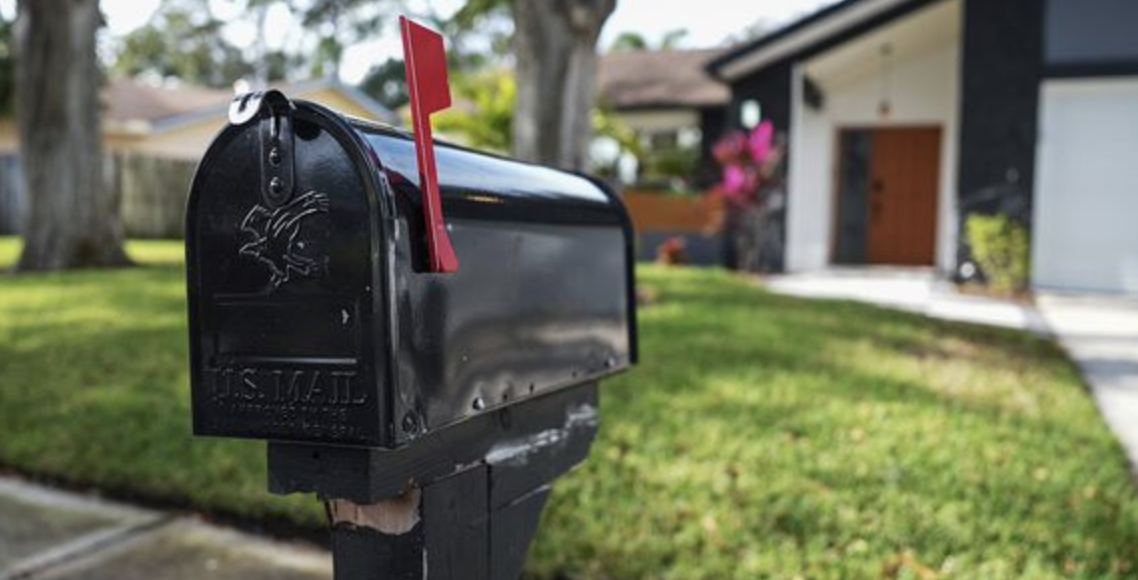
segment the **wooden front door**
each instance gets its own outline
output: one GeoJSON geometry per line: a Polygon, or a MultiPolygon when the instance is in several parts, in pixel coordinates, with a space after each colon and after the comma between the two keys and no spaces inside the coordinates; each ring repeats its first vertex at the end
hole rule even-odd
{"type": "Polygon", "coordinates": [[[935,250],[941,133],[940,128],[891,128],[873,130],[870,159],[866,237],[866,261],[871,264],[932,265],[935,259],[935,250]]]}

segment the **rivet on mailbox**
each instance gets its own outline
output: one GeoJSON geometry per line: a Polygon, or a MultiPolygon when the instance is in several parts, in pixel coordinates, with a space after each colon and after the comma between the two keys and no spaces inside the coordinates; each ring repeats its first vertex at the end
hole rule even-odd
{"type": "Polygon", "coordinates": [[[269,91],[236,97],[229,121],[205,154],[191,186],[186,226],[193,426],[195,434],[268,440],[269,490],[278,494],[313,492],[327,503],[337,579],[430,578],[516,579],[552,481],[586,458],[598,426],[597,381],[635,363],[637,349],[631,225],[621,202],[600,181],[432,141],[429,114],[449,105],[442,38],[407,19],[401,20],[415,136],[269,91]]]}

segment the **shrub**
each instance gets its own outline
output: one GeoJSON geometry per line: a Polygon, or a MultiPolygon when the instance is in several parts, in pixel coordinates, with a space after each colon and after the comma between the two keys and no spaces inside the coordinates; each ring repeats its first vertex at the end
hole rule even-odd
{"type": "Polygon", "coordinates": [[[965,226],[965,235],[974,258],[992,288],[999,291],[1014,291],[1023,290],[1026,286],[1030,266],[1028,233],[1025,227],[1003,214],[987,215],[975,214],[968,217],[965,226]]]}

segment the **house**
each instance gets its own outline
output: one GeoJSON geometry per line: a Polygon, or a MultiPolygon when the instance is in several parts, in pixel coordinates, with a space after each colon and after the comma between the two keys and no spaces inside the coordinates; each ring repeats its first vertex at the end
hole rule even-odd
{"type": "Polygon", "coordinates": [[[968,214],[998,212],[1011,214],[1029,227],[1033,287],[1138,293],[1138,151],[1138,2],[1119,0],[844,0],[771,34],[723,54],[710,63],[707,70],[732,87],[726,118],[736,126],[744,110],[758,111],[790,140],[784,264],[789,271],[821,269],[836,264],[931,265],[946,275],[970,275],[974,268],[961,232],[968,214]]]}
{"type": "MultiPolygon", "coordinates": [[[[122,215],[127,234],[146,237],[168,237],[180,235],[184,199],[194,167],[220,129],[226,124],[229,105],[234,95],[233,91],[182,85],[155,84],[127,78],[110,78],[103,90],[103,144],[109,161],[106,165],[106,186],[117,188],[122,202],[122,215]]],[[[391,123],[396,121],[395,115],[358,89],[330,79],[316,79],[276,86],[291,97],[317,102],[353,116],[391,123]]],[[[18,233],[27,202],[16,157],[19,147],[14,122],[0,122],[0,235],[18,233]]]]}
{"type": "MultiPolygon", "coordinates": [[[[633,131],[644,153],[642,160],[624,152],[616,163],[618,171],[612,176],[619,186],[637,232],[638,260],[657,259],[661,247],[682,245],[683,262],[707,265],[723,263],[723,242],[720,236],[709,231],[719,210],[718,204],[699,195],[703,189],[719,179],[719,170],[711,155],[710,147],[723,131],[726,107],[731,95],[727,86],[710,76],[706,70],[706,64],[722,53],[724,49],[664,50],[620,50],[601,55],[597,66],[596,99],[599,106],[612,113],[621,125],[633,131]],[[677,183],[660,175],[660,169],[671,169],[691,194],[682,196],[660,195],[677,183]],[[668,163],[668,154],[687,157],[693,149],[696,157],[694,170],[688,163],[668,163]]],[[[602,136],[593,146],[594,159],[606,157],[602,136]]],[[[616,144],[609,144],[607,155],[616,156],[616,144]]]]}
{"type": "MultiPolygon", "coordinates": [[[[197,161],[220,129],[226,124],[229,105],[235,92],[229,90],[218,90],[187,86],[170,87],[143,83],[132,79],[117,78],[110,81],[104,93],[104,128],[105,142],[109,150],[197,161]]],[[[321,78],[275,86],[291,98],[313,101],[350,115],[382,122],[396,122],[393,113],[355,87],[327,78],[321,78]]]]}
{"type": "MultiPolygon", "coordinates": [[[[228,107],[235,91],[178,84],[157,84],[129,78],[117,77],[108,79],[102,94],[104,145],[109,152],[134,153],[165,158],[197,161],[218,131],[227,121],[228,107]]],[[[317,102],[354,116],[385,122],[394,122],[396,117],[391,112],[360,90],[331,79],[323,78],[285,84],[277,87],[291,97],[317,102]]],[[[18,146],[14,122],[0,122],[0,154],[17,152],[18,146]]]]}
{"type": "MultiPolygon", "coordinates": [[[[705,69],[708,62],[723,53],[723,49],[700,49],[690,50],[665,49],[661,50],[620,50],[601,55],[598,62],[596,81],[597,104],[612,111],[622,124],[634,131],[645,148],[659,150],[681,147],[699,147],[700,159],[694,181],[700,187],[717,176],[710,154],[710,146],[723,130],[725,106],[731,97],[727,86],[709,75],[705,69]]],[[[634,176],[625,176],[624,182],[635,181],[634,176]]]]}

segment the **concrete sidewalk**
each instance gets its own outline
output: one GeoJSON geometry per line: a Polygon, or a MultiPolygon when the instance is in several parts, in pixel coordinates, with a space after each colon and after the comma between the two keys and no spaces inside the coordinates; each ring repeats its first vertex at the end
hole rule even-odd
{"type": "Polygon", "coordinates": [[[203,523],[194,519],[141,509],[76,494],[62,492],[10,478],[0,478],[0,580],[34,579],[83,580],[188,580],[206,578],[221,580],[321,580],[331,578],[331,559],[328,553],[306,544],[277,542],[203,523]]]}
{"type": "Polygon", "coordinates": [[[1127,451],[1133,471],[1138,474],[1138,298],[1111,296],[1079,295],[1045,293],[1037,296],[1037,305],[1044,319],[1061,344],[1078,366],[1091,389],[1098,408],[1127,451]]]}
{"type": "Polygon", "coordinates": [[[1026,330],[1039,334],[1048,333],[1046,324],[1035,309],[1024,303],[959,293],[951,283],[942,279],[930,268],[886,267],[837,267],[821,271],[770,276],[764,279],[765,286],[773,292],[801,297],[854,300],[923,314],[936,318],[1026,330]]]}

